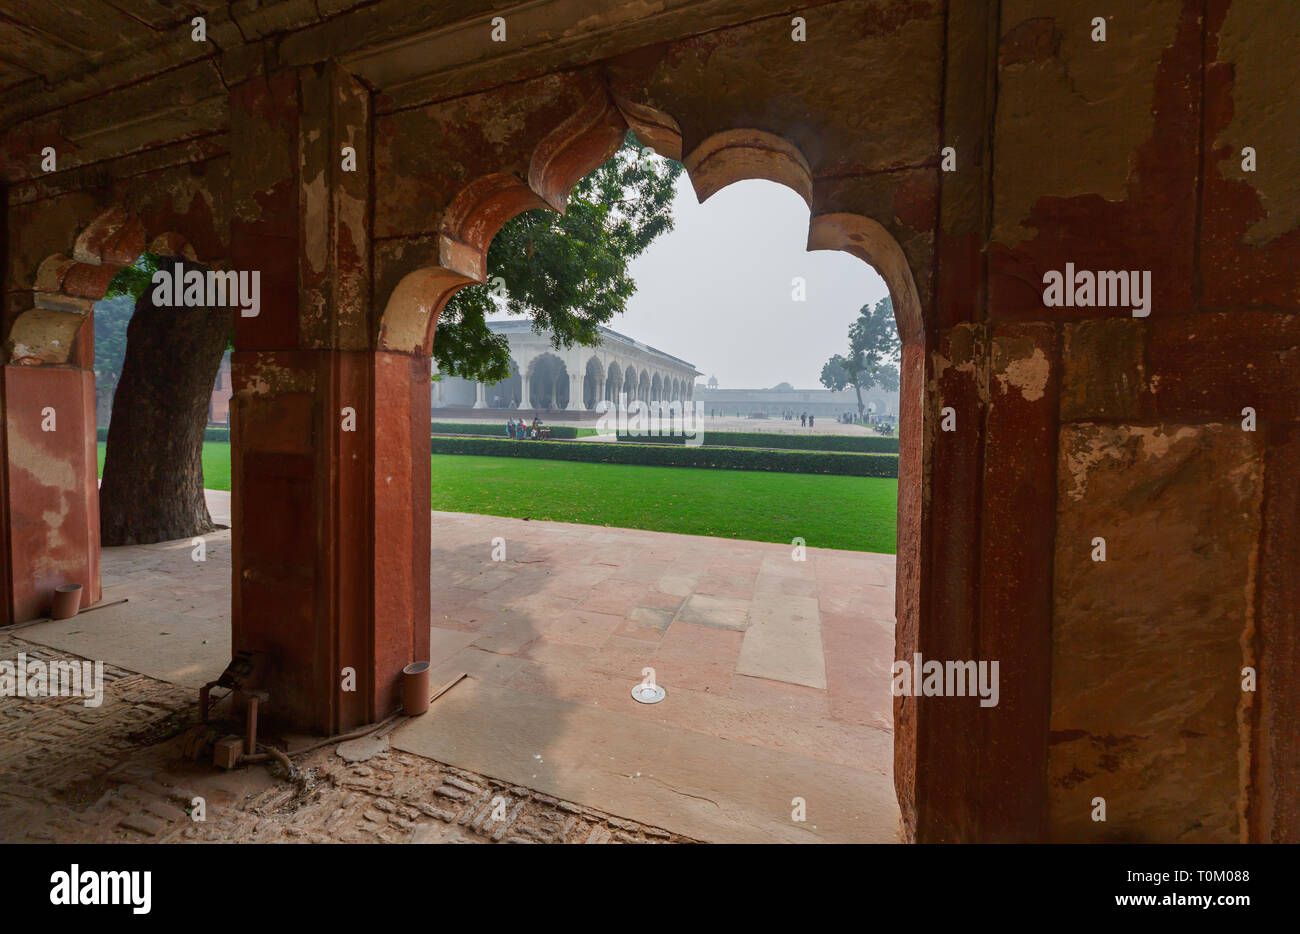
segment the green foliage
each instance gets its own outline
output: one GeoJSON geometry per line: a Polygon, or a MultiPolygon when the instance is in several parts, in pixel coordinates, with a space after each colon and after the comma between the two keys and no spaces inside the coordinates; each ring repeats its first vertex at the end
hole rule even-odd
{"type": "Polygon", "coordinates": [[[109,285],[105,298],[112,298],[120,296],[130,296],[134,302],[138,301],[152,281],[153,274],[159,270],[164,258],[147,252],[142,254],[133,266],[127,267],[118,272],[109,285]]]}
{"type": "MultiPolygon", "coordinates": [[[[226,443],[230,443],[230,431],[228,428],[216,427],[206,427],[204,434],[204,442],[226,443]]],[[[97,429],[97,437],[98,441],[103,442],[107,440],[108,430],[108,426],[99,426],[97,429]]]]}
{"type": "Polygon", "coordinates": [[[97,396],[111,396],[120,377],[126,349],[127,329],[137,301],[149,285],[153,274],[158,270],[162,258],[145,252],[134,265],[120,270],[110,283],[103,300],[96,304],[94,329],[95,335],[94,367],[97,396]]]}
{"type": "Polygon", "coordinates": [[[643,252],[657,237],[673,228],[670,206],[682,164],[658,158],[642,158],[639,144],[630,131],[617,154],[574,187],[564,216],[542,209],[521,213],[500,229],[489,247],[487,284],[462,288],[446,305],[438,320],[433,355],[440,373],[493,384],[511,376],[507,338],[489,331],[485,320],[504,311],[512,315],[530,315],[535,332],[549,334],[556,349],[598,343],[598,328],[623,311],[636,286],[628,271],[630,261],[643,252]],[[493,283],[498,283],[503,295],[493,295],[493,283]]]}
{"type": "MultiPolygon", "coordinates": [[[[705,430],[702,437],[704,446],[721,446],[751,448],[771,448],[788,450],[853,452],[862,453],[899,453],[899,443],[897,438],[854,435],[793,435],[762,432],[734,432],[705,430]]],[[[663,444],[683,444],[686,439],[680,436],[651,437],[619,435],[619,442],[663,444]]]]}
{"type": "MultiPolygon", "coordinates": [[[[204,441],[211,443],[230,443],[230,431],[228,428],[216,427],[206,427],[204,434],[204,441]]],[[[99,426],[97,429],[97,440],[104,443],[107,439],[108,431],[108,426],[99,426]]]]}
{"type": "Polygon", "coordinates": [[[897,477],[898,459],[897,455],[817,452],[763,451],[735,448],[688,447],[677,445],[630,445],[601,442],[517,441],[507,439],[434,437],[431,443],[431,453],[552,459],[611,464],[634,464],[651,466],[713,468],[869,477],[897,477]]]}
{"type": "MultiPolygon", "coordinates": [[[[505,421],[515,415],[511,413],[503,416],[499,423],[489,422],[460,423],[450,422],[431,422],[431,433],[437,434],[489,436],[507,439],[505,421]]],[[[545,425],[551,429],[552,439],[571,439],[590,436],[597,434],[595,429],[558,425],[545,425]]]]}
{"type": "Polygon", "coordinates": [[[820,379],[823,385],[835,392],[852,385],[858,392],[859,410],[863,409],[861,391],[876,386],[892,392],[899,389],[899,374],[897,360],[900,344],[890,296],[886,296],[873,307],[864,305],[860,310],[859,317],[849,327],[849,353],[845,355],[834,354],[825,364],[820,379]]]}
{"type": "Polygon", "coordinates": [[[121,375],[121,371],[125,356],[128,326],[135,309],[135,299],[129,295],[120,294],[96,303],[94,327],[94,367],[97,395],[111,396],[121,375]]]}

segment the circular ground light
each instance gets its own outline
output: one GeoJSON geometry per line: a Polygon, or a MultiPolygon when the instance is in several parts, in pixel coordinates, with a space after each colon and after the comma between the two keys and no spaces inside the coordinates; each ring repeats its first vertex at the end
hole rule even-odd
{"type": "Polygon", "coordinates": [[[666,696],[666,691],[662,686],[654,685],[639,684],[632,688],[631,694],[632,698],[637,701],[644,704],[653,704],[662,701],[666,696]]]}

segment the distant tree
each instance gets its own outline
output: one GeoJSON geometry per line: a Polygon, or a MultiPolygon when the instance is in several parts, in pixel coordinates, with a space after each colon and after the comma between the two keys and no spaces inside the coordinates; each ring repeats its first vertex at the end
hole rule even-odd
{"type": "Polygon", "coordinates": [[[794,391],[794,387],[788,382],[782,382],[773,387],[772,386],[772,391],[781,391],[785,392],[794,391]]]}
{"type": "Polygon", "coordinates": [[[439,373],[494,384],[511,376],[507,339],[487,329],[486,318],[503,313],[531,316],[534,332],[550,335],[555,348],[598,344],[598,328],[623,311],[636,286],[628,270],[630,261],[643,252],[655,239],[672,228],[671,203],[682,164],[657,157],[644,157],[636,137],[629,131],[619,152],[573,187],[564,215],[541,209],[525,212],[508,221],[489,244],[487,284],[467,286],[453,296],[438,318],[433,354],[439,373]],[[499,294],[494,294],[493,284],[500,281],[499,294]]]}
{"type": "Polygon", "coordinates": [[[101,425],[106,425],[110,419],[113,396],[120,377],[126,349],[127,328],[135,307],[135,298],[130,295],[117,295],[97,303],[94,310],[94,365],[97,419],[101,425]]]}
{"type": "Polygon", "coordinates": [[[862,397],[862,390],[878,386],[890,392],[899,389],[899,375],[897,360],[900,345],[891,299],[887,296],[872,307],[865,304],[860,310],[859,316],[849,327],[849,351],[847,355],[834,354],[824,365],[820,378],[823,385],[836,392],[852,385],[856,392],[859,415],[863,414],[865,408],[862,397]]]}

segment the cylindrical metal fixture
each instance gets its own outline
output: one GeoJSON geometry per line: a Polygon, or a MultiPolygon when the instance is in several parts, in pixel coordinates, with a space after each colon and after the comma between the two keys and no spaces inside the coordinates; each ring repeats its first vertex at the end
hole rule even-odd
{"type": "Polygon", "coordinates": [[[56,588],[53,595],[50,614],[51,618],[60,620],[75,617],[79,612],[82,596],[82,584],[65,584],[56,588]]]}
{"type": "Polygon", "coordinates": [[[411,663],[404,668],[402,690],[404,714],[412,716],[417,716],[427,711],[430,705],[430,663],[425,661],[411,663]]]}

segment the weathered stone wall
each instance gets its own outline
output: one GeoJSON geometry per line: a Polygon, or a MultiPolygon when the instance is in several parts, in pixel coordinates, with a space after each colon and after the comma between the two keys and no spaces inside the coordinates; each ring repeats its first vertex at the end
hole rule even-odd
{"type": "MultiPolygon", "coordinates": [[[[569,186],[607,156],[629,126],[662,153],[682,159],[701,198],[738,178],[768,177],[796,189],[810,205],[809,248],[842,249],[876,264],[891,287],[904,339],[897,657],[999,660],[1002,699],[991,709],[964,698],[897,699],[895,782],[911,840],[1300,840],[1297,631],[1300,473],[1295,365],[1300,337],[1300,152],[1291,143],[1298,64],[1277,39],[1300,30],[1297,12],[1267,0],[1101,0],[1084,12],[1072,0],[842,0],[793,11],[773,0],[591,6],[570,0],[540,4],[286,3],[213,9],[213,48],[172,42],[108,66],[67,67],[65,84],[4,115],[0,167],[8,184],[4,334],[32,303],[38,269],[108,210],[126,211],[111,244],[54,283],[77,304],[99,279],[93,270],[166,233],[181,236],[199,258],[263,272],[263,315],[238,323],[234,361],[236,645],[267,648],[286,660],[275,686],[293,720],[323,730],[361,723],[386,711],[401,665],[419,655],[427,605],[427,526],[427,459],[418,440],[436,312],[457,287],[481,278],[487,242],[519,210],[562,206],[569,186]],[[1073,268],[1151,273],[1150,316],[1134,317],[1128,307],[1046,307],[1043,274],[1073,268]],[[337,693],[337,669],[354,658],[364,686],[356,698],[337,693]],[[42,146],[60,149],[59,172],[38,171],[42,146]],[[338,433],[341,407],[356,409],[360,434],[338,433]],[[341,146],[355,147],[359,172],[339,171],[341,146]],[[492,43],[490,17],[505,15],[510,39],[492,43]],[[1242,667],[1258,669],[1259,692],[1241,691],[1242,667]],[[794,15],[806,20],[806,42],[791,41],[794,15]],[[1092,820],[1095,797],[1106,799],[1107,821],[1092,820]],[[1106,539],[1106,562],[1093,561],[1094,538],[1106,539]]],[[[4,548],[19,525],[8,489],[4,548]]]]}

